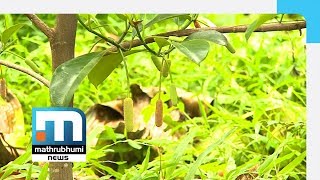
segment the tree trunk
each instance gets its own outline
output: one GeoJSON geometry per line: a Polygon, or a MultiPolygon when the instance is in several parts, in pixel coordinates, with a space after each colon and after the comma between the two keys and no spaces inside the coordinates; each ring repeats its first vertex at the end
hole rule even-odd
{"type": "MultiPolygon", "coordinates": [[[[62,15],[57,15],[55,31],[50,43],[52,54],[52,68],[53,72],[59,65],[73,58],[74,58],[75,39],[76,35],[77,23],[77,15],[71,14],[65,15],[67,14],[60,14],[62,15]]],[[[50,179],[55,180],[73,180],[72,169],[72,163],[68,162],[53,162],[49,164],[49,173],[50,179]]],[[[70,106],[72,106],[72,102],[70,102],[70,106]]]]}

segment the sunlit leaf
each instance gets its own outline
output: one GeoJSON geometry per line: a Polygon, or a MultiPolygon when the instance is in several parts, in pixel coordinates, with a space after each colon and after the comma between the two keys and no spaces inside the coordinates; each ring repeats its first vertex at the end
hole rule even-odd
{"type": "Polygon", "coordinates": [[[26,177],[26,180],[31,180],[32,170],[33,164],[30,164],[30,166],[28,170],[28,173],[26,177]]]}
{"type": "Polygon", "coordinates": [[[136,149],[140,149],[143,147],[135,141],[128,139],[128,144],[132,147],[136,149]]]}
{"type": "Polygon", "coordinates": [[[193,139],[196,134],[196,131],[194,130],[190,132],[189,132],[187,136],[181,140],[180,144],[177,146],[175,151],[174,152],[173,158],[171,160],[172,166],[168,168],[167,169],[166,173],[168,174],[172,174],[179,162],[181,158],[184,154],[185,153],[189,143],[192,142],[193,139]]]}
{"type": "Polygon", "coordinates": [[[188,36],[186,40],[200,39],[215,43],[226,47],[231,53],[235,53],[235,51],[232,46],[228,41],[226,37],[221,33],[217,31],[213,30],[209,30],[207,31],[202,31],[196,32],[188,36]]]}
{"type": "Polygon", "coordinates": [[[160,48],[170,45],[170,44],[165,38],[159,37],[154,37],[155,42],[156,42],[159,47],[160,48]]]}
{"type": "Polygon", "coordinates": [[[47,178],[48,174],[48,169],[49,163],[46,163],[42,168],[42,169],[39,175],[39,180],[45,180],[47,178]]]}
{"type": "Polygon", "coordinates": [[[16,32],[26,24],[17,24],[15,25],[14,25],[3,31],[2,35],[1,36],[1,42],[4,44],[6,44],[14,33],[16,32]]]}
{"type": "Polygon", "coordinates": [[[287,144],[287,141],[285,141],[280,144],[272,155],[268,156],[260,166],[258,169],[258,174],[261,175],[262,175],[269,171],[273,166],[275,162],[275,160],[278,156],[282,150],[285,144],[287,144]]]}
{"type": "Polygon", "coordinates": [[[225,134],[220,139],[209,146],[204,152],[200,154],[196,161],[192,164],[188,173],[185,177],[184,179],[187,180],[194,179],[194,176],[199,167],[205,159],[213,150],[213,149],[217,148],[217,146],[224,142],[224,140],[236,130],[236,128],[233,129],[229,131],[225,134]]]}
{"type": "Polygon", "coordinates": [[[144,159],[141,165],[141,167],[139,171],[141,174],[145,171],[147,170],[150,156],[150,147],[148,147],[148,149],[144,159]]]}
{"type": "Polygon", "coordinates": [[[122,175],[121,173],[115,171],[111,168],[103,165],[95,161],[92,161],[92,164],[100,169],[101,169],[107,172],[113,176],[117,179],[121,179],[122,175]]]}
{"type": "Polygon", "coordinates": [[[123,14],[116,14],[117,17],[124,21],[126,21],[128,18],[128,16],[123,14]]]}
{"type": "Polygon", "coordinates": [[[68,106],[72,98],[75,91],[78,87],[81,82],[90,72],[101,59],[106,52],[94,52],[77,57],[64,63],[57,67],[53,75],[52,80],[50,86],[50,94],[53,107],[54,106],[68,106]]]}
{"type": "Polygon", "coordinates": [[[182,16],[187,18],[190,19],[191,17],[189,15],[185,14],[160,14],[155,17],[149,22],[145,25],[146,28],[152,26],[152,25],[168,19],[169,19],[182,16]]]}
{"type": "Polygon", "coordinates": [[[207,41],[198,39],[196,39],[194,40],[184,41],[180,43],[176,42],[171,42],[176,48],[191,60],[197,64],[199,65],[206,57],[209,51],[210,47],[209,43],[207,41]]]}
{"type": "Polygon", "coordinates": [[[94,67],[90,72],[88,75],[89,80],[93,85],[97,87],[100,84],[107,78],[118,65],[122,62],[123,58],[120,53],[115,53],[102,57],[101,59],[94,67]]]}
{"type": "Polygon", "coordinates": [[[259,163],[260,157],[256,157],[254,158],[242,165],[231,171],[227,174],[225,179],[228,180],[233,180],[235,179],[240,175],[244,173],[250,168],[251,168],[255,165],[259,163]]]}
{"type": "Polygon", "coordinates": [[[263,14],[259,16],[258,19],[257,19],[251,24],[250,24],[245,33],[245,36],[247,40],[249,39],[253,31],[260,27],[262,24],[269,20],[274,19],[272,18],[276,17],[276,14],[263,14]]]}
{"type": "Polygon", "coordinates": [[[296,158],[292,161],[286,166],[278,173],[280,175],[287,174],[294,170],[294,168],[295,168],[299,165],[300,165],[303,160],[305,160],[306,155],[306,151],[305,151],[302,153],[296,158]]]}
{"type": "Polygon", "coordinates": [[[184,15],[186,16],[181,16],[173,18],[173,19],[176,25],[177,23],[178,27],[182,26],[187,20],[190,20],[190,16],[188,15],[184,15]]]}

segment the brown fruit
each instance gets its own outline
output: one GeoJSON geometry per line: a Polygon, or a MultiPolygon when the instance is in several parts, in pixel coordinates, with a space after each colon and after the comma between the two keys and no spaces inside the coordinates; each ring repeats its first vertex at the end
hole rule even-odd
{"type": "Polygon", "coordinates": [[[158,127],[162,126],[163,122],[163,104],[161,99],[158,99],[156,103],[155,118],[155,123],[157,127],[158,127]]]}
{"type": "Polygon", "coordinates": [[[194,22],[194,26],[197,28],[201,28],[201,27],[200,23],[196,20],[194,22]]]}
{"type": "Polygon", "coordinates": [[[0,81],[0,96],[4,99],[6,99],[7,93],[6,82],[4,78],[1,78],[0,81]]]}

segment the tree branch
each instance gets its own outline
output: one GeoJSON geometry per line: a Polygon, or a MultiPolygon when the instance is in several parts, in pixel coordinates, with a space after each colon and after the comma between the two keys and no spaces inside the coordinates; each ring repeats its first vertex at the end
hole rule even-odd
{"type": "Polygon", "coordinates": [[[7,61],[1,60],[0,61],[0,65],[3,65],[9,68],[11,68],[17,70],[26,74],[38,80],[47,87],[49,87],[49,83],[50,84],[48,80],[43,77],[35,72],[29,69],[27,69],[21,66],[7,61]]]}
{"type": "Polygon", "coordinates": [[[37,15],[33,14],[25,14],[25,16],[27,16],[34,25],[47,36],[50,41],[53,37],[54,33],[54,29],[49,27],[49,26],[42,21],[37,15]]]}
{"type": "MultiPolygon", "coordinates": [[[[246,31],[248,27],[248,25],[240,25],[239,26],[235,26],[213,27],[208,27],[192,29],[189,29],[173,31],[158,34],[145,38],[145,40],[144,40],[146,44],[154,42],[154,38],[152,37],[159,36],[165,37],[174,36],[180,37],[184,36],[187,36],[193,33],[200,31],[215,30],[222,33],[241,33],[246,31]]],[[[274,23],[266,24],[261,26],[253,32],[260,32],[279,31],[283,31],[300,30],[306,28],[306,22],[304,21],[296,21],[298,22],[278,23],[274,23]]],[[[143,45],[143,43],[140,39],[136,39],[132,41],[126,41],[120,44],[120,46],[126,49],[130,47],[132,48],[137,47],[143,45]]],[[[115,52],[117,51],[117,47],[113,46],[108,49],[111,52],[115,52]]]]}

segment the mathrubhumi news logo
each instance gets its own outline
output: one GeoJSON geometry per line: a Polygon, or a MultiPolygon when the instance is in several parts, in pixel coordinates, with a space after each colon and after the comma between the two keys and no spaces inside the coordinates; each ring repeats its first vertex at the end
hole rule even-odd
{"type": "Polygon", "coordinates": [[[84,113],[80,110],[75,108],[65,108],[56,107],[52,108],[32,108],[32,161],[37,162],[35,161],[50,162],[56,161],[71,162],[82,162],[86,161],[86,121],[84,113]]]}

